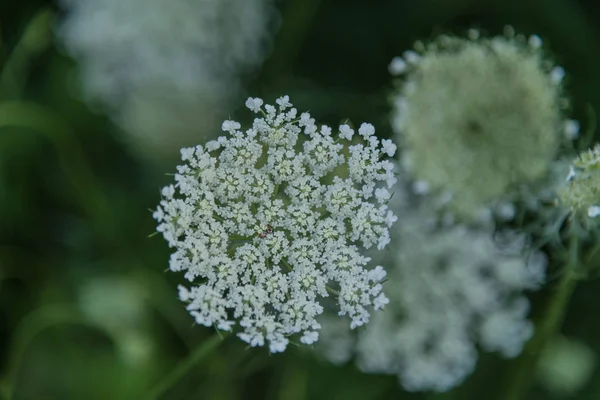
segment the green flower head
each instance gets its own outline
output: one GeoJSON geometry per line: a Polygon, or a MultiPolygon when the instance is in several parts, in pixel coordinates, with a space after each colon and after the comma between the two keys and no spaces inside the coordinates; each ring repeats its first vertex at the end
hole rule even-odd
{"type": "Polygon", "coordinates": [[[571,210],[572,214],[585,217],[594,218],[600,216],[600,145],[597,144],[593,149],[589,149],[584,152],[574,161],[567,179],[567,183],[558,193],[558,198],[559,204],[571,210]]]}
{"type": "Polygon", "coordinates": [[[544,60],[539,37],[505,36],[483,39],[472,31],[469,39],[445,36],[440,37],[428,45],[417,43],[415,51],[406,52],[403,57],[394,59],[389,67],[392,74],[401,75],[394,101],[393,124],[402,146],[403,163],[420,187],[444,193],[449,210],[462,217],[472,218],[502,202],[514,199],[517,187],[537,182],[546,177],[560,145],[566,136],[572,138],[578,133],[576,121],[564,121],[562,114],[563,102],[560,85],[565,71],[560,67],[556,67],[544,60]]]}

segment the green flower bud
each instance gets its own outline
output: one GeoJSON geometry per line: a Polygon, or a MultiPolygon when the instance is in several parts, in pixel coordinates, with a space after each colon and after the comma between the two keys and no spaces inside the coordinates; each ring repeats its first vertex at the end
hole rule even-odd
{"type": "Polygon", "coordinates": [[[600,145],[597,144],[593,149],[589,149],[579,155],[579,157],[574,161],[567,179],[567,183],[558,193],[558,200],[560,204],[569,209],[575,215],[594,218],[600,215],[600,145]]]}

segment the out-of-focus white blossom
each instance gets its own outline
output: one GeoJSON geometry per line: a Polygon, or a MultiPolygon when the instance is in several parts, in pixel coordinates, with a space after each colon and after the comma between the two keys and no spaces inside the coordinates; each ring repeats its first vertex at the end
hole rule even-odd
{"type": "Polygon", "coordinates": [[[136,139],[136,148],[156,152],[168,152],[197,142],[198,137],[215,134],[220,120],[231,110],[232,101],[239,95],[242,75],[253,70],[260,65],[268,49],[274,12],[272,0],[171,0],[167,2],[156,0],[61,0],[66,13],[57,35],[67,51],[78,63],[80,79],[84,97],[89,104],[106,110],[111,118],[136,139]]]}
{"type": "Polygon", "coordinates": [[[581,391],[590,380],[592,378],[597,361],[597,353],[585,343],[581,341],[560,336],[553,338],[545,348],[541,356],[537,369],[538,380],[547,391],[556,397],[576,398],[577,393],[581,391]]]}
{"type": "Polygon", "coordinates": [[[277,100],[277,107],[263,103],[260,99],[248,99],[245,106],[260,115],[249,129],[242,131],[240,123],[226,120],[221,127],[229,134],[219,138],[211,150],[201,146],[181,149],[183,164],[177,167],[176,184],[162,189],[163,199],[154,214],[159,223],[158,230],[174,249],[169,266],[174,271],[184,271],[191,287],[180,287],[180,296],[198,324],[229,331],[239,324],[238,336],[252,346],[263,346],[267,341],[271,352],[284,352],[290,335],[300,334],[301,343],[310,344],[317,340],[320,325],[315,319],[322,311],[321,299],[334,293],[339,307],[339,315],[348,315],[352,329],[369,321],[371,308],[381,309],[388,301],[381,291],[385,272],[381,266],[369,269],[370,258],[361,255],[361,249],[382,248],[389,242],[388,230],[396,219],[385,203],[390,196],[388,190],[395,182],[392,163],[383,156],[390,144],[382,145],[374,135],[373,125],[363,123],[358,131],[367,141],[348,142],[348,129],[342,125],[336,135],[328,126],[318,127],[308,113],[298,114],[285,95],[277,100]],[[344,178],[336,175],[345,170],[344,178]]]}
{"type": "Polygon", "coordinates": [[[509,357],[517,356],[533,332],[533,324],[527,320],[529,304],[522,291],[536,289],[542,282],[545,275],[546,258],[540,253],[524,254],[525,242],[523,237],[504,234],[501,241],[493,239],[493,230],[482,227],[474,228],[458,225],[440,225],[438,219],[432,216],[428,205],[416,206],[396,191],[394,198],[394,211],[401,221],[392,232],[392,244],[388,253],[396,263],[389,273],[385,288],[391,302],[382,313],[375,314],[366,329],[353,333],[344,328],[323,330],[320,344],[323,354],[333,362],[342,363],[354,355],[359,368],[365,372],[396,374],[404,388],[413,391],[446,391],[462,383],[474,370],[478,356],[477,347],[509,357]]]}
{"type": "Polygon", "coordinates": [[[78,303],[83,315],[92,323],[106,331],[116,343],[120,355],[125,363],[133,365],[137,367],[147,364],[155,354],[152,339],[148,333],[148,325],[149,311],[145,303],[148,293],[139,283],[130,278],[106,277],[95,277],[82,285],[78,303]]]}
{"type": "Polygon", "coordinates": [[[515,36],[511,27],[505,37],[482,38],[476,31],[469,32],[468,39],[442,35],[427,45],[419,42],[414,46],[416,51],[406,52],[402,58],[395,58],[389,68],[393,75],[400,75],[397,81],[398,91],[394,98],[393,124],[401,149],[402,164],[414,180],[427,183],[430,189],[441,196],[453,195],[444,207],[462,219],[470,221],[489,214],[496,206],[522,200],[525,194],[536,194],[548,187],[548,178],[561,143],[576,138],[579,130],[578,122],[564,119],[561,81],[566,72],[544,58],[541,38],[534,35],[528,39],[520,35],[515,36]]]}
{"type": "Polygon", "coordinates": [[[580,129],[580,123],[576,120],[575,120],[570,119],[565,121],[565,133],[567,138],[571,140],[577,139],[579,137],[580,129]]]}

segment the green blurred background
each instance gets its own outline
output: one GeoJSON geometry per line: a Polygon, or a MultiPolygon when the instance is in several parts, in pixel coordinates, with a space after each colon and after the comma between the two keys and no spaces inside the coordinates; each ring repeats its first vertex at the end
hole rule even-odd
{"type": "MultiPolygon", "coordinates": [[[[93,113],[73,95],[73,76],[76,64],[53,44],[53,22],[63,17],[56,2],[39,0],[1,1],[0,8],[0,294],[0,397],[19,399],[140,399],[215,332],[195,325],[177,297],[177,285],[183,277],[167,272],[169,249],[160,237],[149,238],[155,227],[150,210],[159,202],[159,188],[172,178],[164,174],[173,171],[177,161],[167,157],[158,161],[140,156],[123,139],[124,133],[100,113],[93,113]],[[24,37],[35,18],[40,18],[32,35],[24,37]]],[[[463,33],[473,26],[496,35],[509,23],[520,33],[540,35],[567,72],[567,91],[573,102],[574,117],[580,119],[584,130],[591,128],[595,110],[600,110],[600,1],[591,0],[289,0],[276,3],[282,14],[271,52],[261,70],[246,78],[248,94],[270,100],[287,93],[298,110],[309,110],[320,122],[337,124],[345,118],[372,122],[383,137],[390,136],[388,96],[392,84],[387,69],[390,59],[408,49],[415,40],[431,38],[440,33],[463,33]]],[[[404,393],[394,376],[363,375],[353,366],[335,367],[320,359],[312,349],[291,347],[284,354],[268,355],[266,349],[247,349],[239,340],[228,340],[179,379],[162,399],[494,399],[502,391],[514,363],[482,354],[475,374],[463,385],[449,394],[404,393]]],[[[536,371],[530,371],[534,385],[526,399],[600,399],[600,370],[593,361],[600,350],[600,322],[594,318],[600,313],[599,281],[580,282],[569,307],[562,333],[580,347],[567,349],[566,366],[549,385],[536,371]],[[559,390],[561,376],[586,365],[594,372],[574,390],[559,390]]],[[[534,306],[542,306],[549,293],[547,288],[533,296],[534,306]]],[[[554,367],[556,359],[545,361],[554,367]]]]}

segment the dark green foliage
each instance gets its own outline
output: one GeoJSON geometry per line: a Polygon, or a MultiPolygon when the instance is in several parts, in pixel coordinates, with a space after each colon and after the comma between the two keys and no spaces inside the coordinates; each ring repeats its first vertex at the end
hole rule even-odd
{"type": "MultiPolygon", "coordinates": [[[[140,399],[214,332],[195,325],[176,295],[180,277],[167,272],[169,249],[159,237],[148,238],[155,226],[149,211],[159,202],[159,190],[169,179],[162,171],[173,171],[172,159],[158,166],[140,161],[120,137],[124,135],[103,116],[92,112],[71,96],[73,63],[50,44],[40,51],[32,52],[13,80],[0,81],[0,136],[0,399],[140,399]],[[118,317],[128,310],[110,309],[111,322],[83,315],[78,302],[87,285],[109,278],[139,288],[133,315],[118,317]],[[7,118],[3,112],[3,101],[20,101],[7,118]],[[14,119],[17,114],[29,116],[23,124],[14,119]]],[[[321,122],[335,124],[352,115],[354,125],[370,120],[381,136],[390,137],[388,95],[392,87],[387,68],[391,58],[410,48],[414,40],[430,38],[442,32],[462,33],[474,26],[495,35],[508,23],[518,31],[541,36],[567,71],[567,88],[573,101],[574,114],[587,129],[588,109],[600,110],[600,7],[595,0],[289,0],[279,2],[283,17],[278,40],[260,75],[247,77],[250,94],[270,100],[287,93],[298,109],[307,109],[321,122]]],[[[335,367],[319,359],[310,348],[292,348],[285,353],[269,356],[266,349],[247,349],[238,341],[226,341],[167,391],[163,399],[357,399],[492,399],[501,393],[513,364],[488,356],[481,356],[476,373],[462,387],[443,395],[405,393],[398,384],[396,376],[363,375],[352,365],[335,367]]],[[[572,298],[562,333],[585,342],[596,352],[600,352],[600,281],[582,283],[572,298]]],[[[39,0],[0,1],[0,66],[9,60],[30,20],[43,8],[56,6],[39,0]]],[[[600,399],[600,371],[571,399],[600,399]]],[[[532,370],[533,388],[527,400],[556,398],[537,384],[532,370]]],[[[533,301],[534,307],[544,307],[544,291],[533,301]]],[[[107,298],[121,295],[116,291],[106,290],[107,298]]]]}

